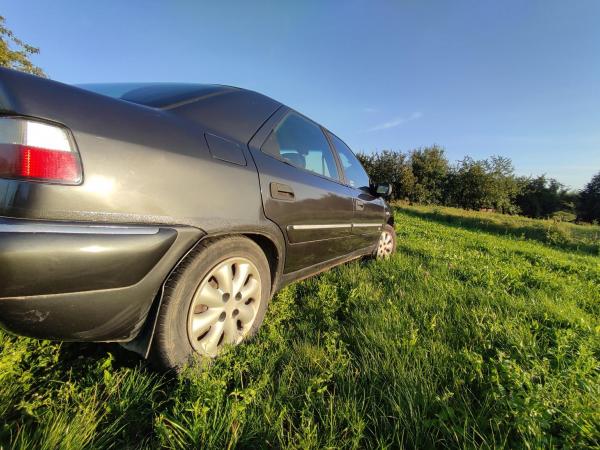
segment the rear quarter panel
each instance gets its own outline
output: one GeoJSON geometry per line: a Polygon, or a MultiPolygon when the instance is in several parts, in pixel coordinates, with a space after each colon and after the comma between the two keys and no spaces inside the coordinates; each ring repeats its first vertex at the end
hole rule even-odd
{"type": "MultiPolygon", "coordinates": [[[[114,223],[187,224],[209,231],[242,229],[263,220],[257,172],[249,155],[245,155],[247,165],[239,165],[212,158],[203,133],[213,131],[171,112],[159,110],[103,96],[59,83],[2,70],[2,113],[36,117],[65,125],[72,130],[80,152],[84,171],[83,183],[79,186],[62,186],[0,179],[0,216],[36,219],[114,223]]],[[[248,152],[244,144],[240,151],[248,152]]]]}

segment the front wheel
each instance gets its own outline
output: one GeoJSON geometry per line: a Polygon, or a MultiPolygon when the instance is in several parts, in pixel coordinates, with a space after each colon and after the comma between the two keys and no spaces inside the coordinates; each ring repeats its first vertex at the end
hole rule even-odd
{"type": "Polygon", "coordinates": [[[396,248],[396,235],[394,227],[388,224],[383,225],[379,240],[377,246],[375,250],[375,257],[378,259],[387,259],[395,252],[396,248]]]}
{"type": "Polygon", "coordinates": [[[203,357],[216,357],[227,345],[236,345],[252,337],[261,325],[270,299],[271,283],[269,264],[260,247],[248,238],[235,236],[199,244],[167,282],[151,350],[153,361],[163,368],[178,368],[185,364],[194,354],[203,357]]]}

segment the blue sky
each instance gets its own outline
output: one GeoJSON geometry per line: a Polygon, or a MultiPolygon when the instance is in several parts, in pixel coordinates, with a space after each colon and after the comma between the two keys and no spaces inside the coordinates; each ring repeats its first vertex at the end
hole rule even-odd
{"type": "Polygon", "coordinates": [[[519,174],[546,174],[573,188],[581,188],[600,168],[600,0],[560,1],[416,1],[238,1],[52,1],[30,0],[3,2],[2,13],[17,36],[42,50],[33,60],[54,79],[68,83],[107,81],[169,81],[212,82],[249,88],[267,94],[315,119],[339,135],[355,150],[407,149],[436,143],[444,147],[451,162],[468,155],[479,159],[495,154],[511,157],[519,174]]]}

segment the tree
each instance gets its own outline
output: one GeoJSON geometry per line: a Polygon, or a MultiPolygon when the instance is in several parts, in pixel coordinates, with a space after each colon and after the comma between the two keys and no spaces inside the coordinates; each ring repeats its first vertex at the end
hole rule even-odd
{"type": "Polygon", "coordinates": [[[491,185],[490,195],[488,200],[490,207],[500,212],[514,214],[519,212],[519,208],[515,204],[515,197],[519,194],[521,187],[514,172],[514,167],[510,158],[495,155],[485,162],[491,185]]]}
{"type": "Polygon", "coordinates": [[[571,193],[565,189],[563,185],[556,180],[551,178],[546,178],[544,174],[535,178],[521,178],[520,182],[522,187],[521,193],[516,197],[516,202],[524,215],[535,218],[542,218],[549,217],[557,211],[573,211],[573,205],[572,203],[573,197],[571,193]]]}
{"type": "Polygon", "coordinates": [[[577,203],[577,215],[578,219],[589,222],[600,221],[600,172],[598,172],[585,187],[580,193],[577,203]]]}
{"type": "Polygon", "coordinates": [[[441,147],[434,145],[435,146],[413,150],[410,155],[411,166],[415,181],[411,201],[429,204],[441,204],[444,198],[446,179],[448,171],[448,161],[445,156],[444,151],[441,147]]]}
{"type": "Polygon", "coordinates": [[[451,205],[469,209],[491,209],[505,213],[515,213],[519,211],[514,204],[514,199],[519,191],[519,185],[515,176],[512,161],[508,158],[493,155],[490,159],[477,160],[467,157],[458,162],[456,166],[450,169],[447,179],[445,203],[451,205]]]}
{"type": "Polygon", "coordinates": [[[445,203],[467,209],[493,208],[491,200],[492,181],[487,169],[485,160],[481,161],[474,160],[466,156],[463,160],[459,161],[455,167],[450,170],[447,177],[445,203]]]}
{"type": "MultiPolygon", "coordinates": [[[[440,204],[468,209],[492,209],[502,213],[515,214],[520,213],[532,217],[553,217],[560,212],[560,217],[564,220],[575,220],[575,206],[577,194],[569,191],[559,182],[543,175],[535,178],[516,177],[511,159],[500,156],[492,156],[488,159],[476,160],[468,156],[451,167],[441,147],[435,145],[430,147],[416,149],[406,153],[388,150],[368,155],[364,154],[358,155],[373,182],[390,182],[393,186],[392,199],[401,199],[424,204],[440,204]]],[[[596,187],[588,190],[600,189],[600,174],[595,177],[596,187]]],[[[591,193],[585,199],[597,199],[591,193]]],[[[584,211],[584,203],[580,203],[580,210],[584,211]]],[[[589,204],[598,205],[589,200],[589,204]]],[[[585,213],[581,212],[582,221],[585,213]]]]}
{"type": "Polygon", "coordinates": [[[25,43],[16,37],[13,32],[6,27],[4,17],[0,15],[0,66],[5,67],[40,76],[45,76],[44,72],[30,61],[31,55],[39,54],[39,49],[25,43]]]}
{"type": "Polygon", "coordinates": [[[357,155],[359,159],[367,171],[373,183],[387,182],[392,184],[392,199],[409,199],[414,185],[414,178],[409,160],[406,154],[398,151],[385,150],[380,153],[375,153],[370,155],[362,154],[357,155]]]}

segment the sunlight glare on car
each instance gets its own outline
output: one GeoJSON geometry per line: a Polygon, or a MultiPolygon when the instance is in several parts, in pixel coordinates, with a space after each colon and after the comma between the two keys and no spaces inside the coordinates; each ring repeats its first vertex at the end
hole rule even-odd
{"type": "Polygon", "coordinates": [[[88,178],[86,178],[83,187],[84,190],[90,193],[100,196],[107,197],[111,195],[115,188],[115,182],[113,178],[106,177],[106,176],[95,175],[88,178]]]}
{"type": "Polygon", "coordinates": [[[93,253],[100,253],[107,250],[107,247],[102,246],[98,245],[93,245],[89,246],[83,247],[80,249],[82,252],[93,253]]]}

